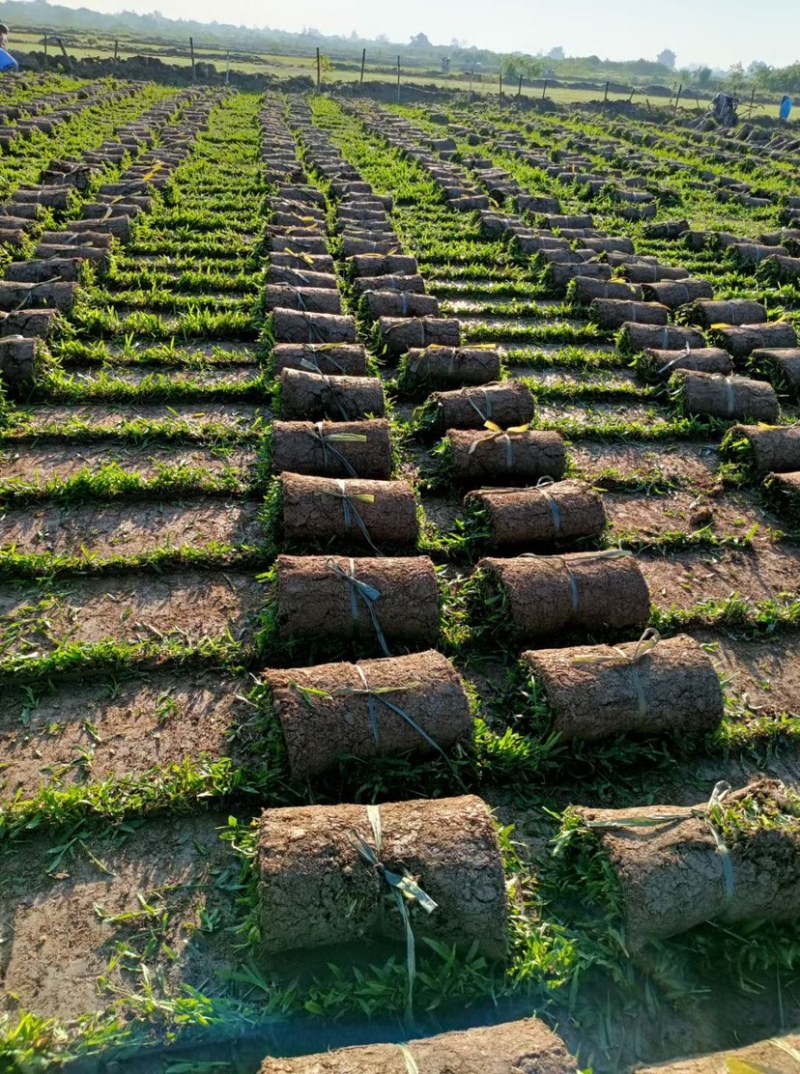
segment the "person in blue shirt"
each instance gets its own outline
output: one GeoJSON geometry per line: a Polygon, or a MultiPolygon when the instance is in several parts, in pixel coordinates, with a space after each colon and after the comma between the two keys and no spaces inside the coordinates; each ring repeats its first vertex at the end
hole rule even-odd
{"type": "Polygon", "coordinates": [[[0,23],[0,74],[17,71],[19,67],[18,63],[14,58],[7,50],[6,46],[8,37],[8,28],[4,24],[0,23]]]}

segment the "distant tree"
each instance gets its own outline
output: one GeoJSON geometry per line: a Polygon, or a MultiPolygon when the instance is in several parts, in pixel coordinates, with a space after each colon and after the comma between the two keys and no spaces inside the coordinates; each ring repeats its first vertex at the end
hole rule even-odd
{"type": "Polygon", "coordinates": [[[670,69],[670,70],[674,70],[677,58],[676,54],[671,49],[667,48],[658,53],[657,62],[670,69]]]}
{"type": "Polygon", "coordinates": [[[384,33],[378,35],[375,39],[377,43],[384,44],[388,44],[389,40],[388,36],[384,33]]]}
{"type": "Polygon", "coordinates": [[[544,68],[544,64],[542,60],[536,57],[520,53],[513,53],[503,57],[501,64],[501,71],[504,77],[512,79],[521,77],[531,79],[539,78],[544,68]]]}
{"type": "Polygon", "coordinates": [[[745,81],[745,75],[741,62],[733,63],[728,71],[727,82],[728,87],[735,93],[740,91],[745,81]]]}
{"type": "Polygon", "coordinates": [[[754,60],[749,65],[746,70],[747,76],[751,77],[756,76],[761,72],[770,68],[768,66],[764,61],[754,60]]]}
{"type": "Polygon", "coordinates": [[[431,48],[431,43],[426,34],[422,33],[419,33],[411,37],[410,42],[410,47],[415,48],[431,48]]]}
{"type": "Polygon", "coordinates": [[[706,87],[711,83],[713,73],[711,68],[704,66],[698,69],[696,73],[696,80],[699,86],[706,87]]]}
{"type": "Polygon", "coordinates": [[[565,57],[564,47],[560,46],[552,47],[547,54],[548,59],[559,60],[563,60],[565,57]]]}

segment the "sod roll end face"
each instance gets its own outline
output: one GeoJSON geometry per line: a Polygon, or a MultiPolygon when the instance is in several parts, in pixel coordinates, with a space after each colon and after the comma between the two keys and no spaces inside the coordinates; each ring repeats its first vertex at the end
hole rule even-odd
{"type": "Polygon", "coordinates": [[[364,844],[385,868],[398,876],[410,875],[437,907],[429,913],[413,900],[409,911],[415,938],[426,936],[467,949],[474,943],[487,957],[502,958],[506,952],[507,904],[505,878],[494,822],[485,803],[475,796],[381,804],[376,820],[364,805],[313,806],[268,810],[261,816],[257,858],[259,874],[258,888],[262,945],[264,954],[341,943],[368,944],[381,937],[405,941],[406,930],[388,882],[359,849],[364,844]]]}

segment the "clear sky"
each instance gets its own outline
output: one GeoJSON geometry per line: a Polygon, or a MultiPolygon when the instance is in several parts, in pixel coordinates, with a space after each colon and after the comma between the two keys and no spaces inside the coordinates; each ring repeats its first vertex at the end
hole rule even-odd
{"type": "Polygon", "coordinates": [[[494,0],[474,3],[469,0],[405,0],[397,4],[363,0],[294,0],[288,4],[254,4],[249,0],[96,0],[56,0],[72,6],[111,12],[126,9],[143,13],[158,9],[163,16],[296,30],[311,26],[325,33],[349,34],[352,30],[369,39],[385,33],[392,41],[405,41],[413,34],[424,32],[435,44],[449,44],[453,39],[498,51],[545,52],[560,44],[568,55],[597,55],[602,59],[652,59],[664,48],[671,48],[678,55],[678,66],[704,63],[724,69],[739,61],[745,66],[757,59],[774,66],[785,66],[800,59],[800,0],[554,0],[494,0]]]}

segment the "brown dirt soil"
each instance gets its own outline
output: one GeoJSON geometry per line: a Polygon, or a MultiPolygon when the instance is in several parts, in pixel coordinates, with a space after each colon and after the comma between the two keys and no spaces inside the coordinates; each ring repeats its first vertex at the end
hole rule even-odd
{"type": "Polygon", "coordinates": [[[162,447],[142,448],[112,444],[108,445],[68,444],[43,441],[39,443],[16,445],[0,453],[0,481],[19,480],[40,486],[55,478],[66,479],[84,470],[95,472],[102,467],[115,463],[124,468],[128,474],[135,473],[144,478],[154,478],[162,467],[179,465],[194,469],[202,469],[214,477],[230,468],[244,479],[255,463],[255,452],[239,449],[227,453],[200,447],[162,447]]]}
{"type": "MultiPolygon", "coordinates": [[[[796,1074],[799,1062],[773,1038],[725,1053],[719,1053],[662,1064],[656,1067],[636,1067],[640,1074],[704,1074],[716,1074],[720,1071],[748,1073],[762,1071],[766,1074],[796,1074]]],[[[796,1053],[800,1051],[800,1033],[777,1038],[796,1053]]]]}
{"type": "MultiPolygon", "coordinates": [[[[666,443],[655,446],[644,444],[608,444],[581,442],[568,446],[570,462],[583,474],[591,478],[607,468],[615,468],[628,477],[642,475],[643,482],[654,472],[662,478],[699,491],[710,491],[718,487],[716,472],[718,461],[717,447],[705,444],[666,443]]],[[[611,488],[613,484],[609,479],[604,485],[611,488]]]]}
{"type": "Polygon", "coordinates": [[[251,618],[260,610],[264,595],[263,588],[249,576],[232,572],[187,572],[163,576],[140,574],[131,577],[76,579],[52,589],[32,585],[10,584],[0,586],[0,615],[5,621],[4,654],[47,652],[66,642],[91,643],[111,639],[121,642],[136,643],[160,641],[167,637],[188,644],[194,644],[205,637],[217,637],[229,632],[237,640],[249,634],[251,618]]]}
{"type": "MultiPolygon", "coordinates": [[[[12,1011],[16,1004],[45,1016],[69,1018],[108,1006],[110,997],[98,990],[97,977],[103,975],[120,942],[133,951],[142,950],[150,922],[143,916],[133,921],[111,922],[103,918],[124,913],[142,913],[141,895],[149,905],[170,911],[162,941],[177,955],[173,961],[162,950],[147,959],[148,968],[164,970],[167,993],[177,993],[181,980],[199,985],[213,979],[215,973],[231,967],[230,937],[221,931],[208,935],[197,931],[200,910],[217,914],[223,928],[232,922],[235,904],[229,893],[214,887],[214,877],[233,864],[229,850],[219,841],[218,832],[226,817],[200,814],[189,818],[149,821],[131,835],[107,830],[102,834],[86,833],[60,861],[52,855],[53,838],[35,838],[6,853],[0,883],[0,977],[4,1007],[12,1011]]],[[[109,976],[111,985],[124,991],[140,991],[140,975],[124,971],[124,966],[136,965],[136,960],[125,956],[109,976]]]]}
{"type": "Polygon", "coordinates": [[[728,691],[756,715],[797,715],[800,692],[800,639],[792,635],[761,640],[739,640],[724,633],[713,631],[691,630],[691,634],[704,645],[714,646],[709,654],[720,676],[728,682],[728,691]]]}
{"type": "Polygon", "coordinates": [[[0,799],[13,797],[18,792],[29,798],[45,785],[67,786],[87,779],[83,765],[87,752],[91,759],[90,779],[146,773],[151,767],[167,765],[203,755],[214,758],[244,753],[228,736],[247,721],[253,710],[241,699],[253,683],[247,679],[224,676],[218,673],[156,672],[149,675],[131,676],[122,681],[104,678],[78,684],[70,679],[50,688],[42,697],[19,690],[5,692],[0,703],[0,799]]]}
{"type": "Polygon", "coordinates": [[[84,550],[87,556],[103,558],[124,555],[136,555],[167,547],[174,549],[185,547],[197,549],[215,543],[234,545],[255,545],[263,536],[263,528],[258,519],[260,504],[254,501],[227,502],[223,500],[209,499],[195,504],[176,504],[167,502],[31,508],[9,511],[0,518],[0,548],[13,549],[18,553],[45,553],[80,556],[84,550]]]}
{"type": "Polygon", "coordinates": [[[800,587],[800,550],[785,546],[762,548],[756,551],[684,552],[670,556],[654,558],[643,555],[639,557],[639,564],[649,587],[653,605],[665,610],[671,607],[688,608],[700,601],[708,599],[723,600],[735,592],[752,601],[776,599],[785,594],[796,596],[800,587]]]}
{"type": "Polygon", "coordinates": [[[663,496],[653,496],[607,492],[602,498],[609,521],[610,536],[613,540],[616,534],[634,532],[644,539],[665,533],[678,531],[685,534],[708,527],[717,537],[743,538],[754,525],[760,527],[752,539],[757,547],[770,545],[769,528],[781,525],[778,518],[766,512],[746,494],[731,494],[718,498],[709,498],[695,495],[691,492],[673,492],[663,496]]]}

